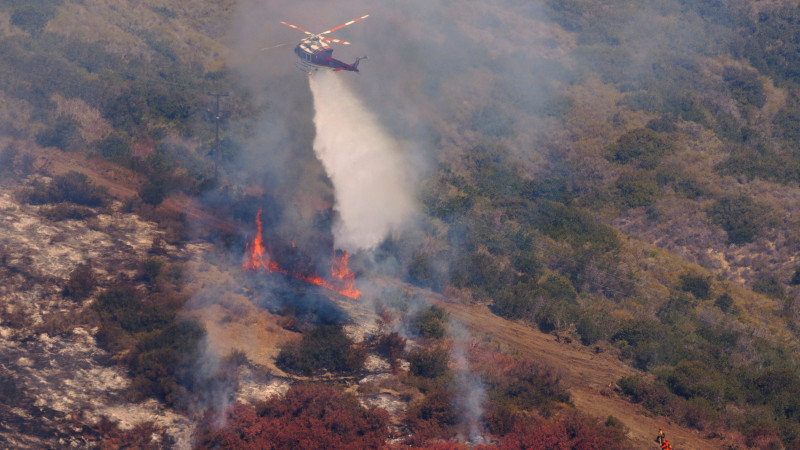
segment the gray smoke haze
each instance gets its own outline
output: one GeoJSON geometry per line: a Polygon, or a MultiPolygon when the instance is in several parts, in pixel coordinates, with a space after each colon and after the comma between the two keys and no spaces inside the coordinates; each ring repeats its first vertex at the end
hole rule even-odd
{"type": "MultiPolygon", "coordinates": [[[[281,150],[284,141],[273,136],[289,136],[289,130],[307,117],[308,111],[289,109],[309,99],[303,75],[294,66],[297,59],[292,50],[305,34],[279,24],[282,20],[313,32],[321,32],[365,14],[371,14],[367,19],[332,33],[333,37],[351,41],[349,46],[333,44],[335,58],[350,63],[358,56],[369,56],[359,67],[360,73],[339,72],[335,74],[375,117],[376,122],[391,139],[403,141],[403,156],[413,174],[421,180],[436,162],[457,160],[461,153],[480,142],[473,127],[489,127],[499,121],[509,124],[513,131],[498,137],[522,161],[540,161],[534,142],[534,133],[542,124],[531,120],[530,110],[538,108],[565,71],[555,60],[557,53],[542,42],[561,38],[549,34],[541,24],[542,14],[537,2],[496,1],[430,2],[419,0],[399,2],[371,2],[351,0],[340,2],[299,1],[243,2],[238,5],[231,37],[235,50],[230,62],[245,78],[255,99],[264,109],[263,123],[256,126],[274,135],[263,139],[264,145],[254,146],[250,153],[259,154],[263,165],[285,159],[281,150]],[[500,111],[482,108],[488,99],[501,99],[509,107],[500,111]],[[260,50],[280,44],[285,45],[266,51],[260,50]]],[[[257,170],[258,157],[252,156],[247,170],[257,170]]]]}

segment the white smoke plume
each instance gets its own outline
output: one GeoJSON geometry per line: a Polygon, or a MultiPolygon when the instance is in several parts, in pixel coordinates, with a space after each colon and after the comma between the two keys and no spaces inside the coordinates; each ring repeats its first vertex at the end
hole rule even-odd
{"type": "Polygon", "coordinates": [[[471,339],[469,331],[459,322],[452,320],[448,323],[448,333],[453,339],[451,359],[455,364],[455,380],[458,396],[456,402],[462,415],[462,433],[459,437],[459,441],[464,441],[474,444],[484,443],[484,436],[486,432],[483,426],[484,412],[483,404],[486,397],[486,388],[478,374],[472,371],[469,362],[467,352],[467,346],[471,339]]]}
{"type": "Polygon", "coordinates": [[[314,101],[314,121],[316,128],[314,148],[334,186],[338,218],[334,226],[335,247],[351,252],[375,247],[391,232],[398,229],[415,214],[414,194],[408,163],[403,157],[401,144],[385,132],[376,117],[340,77],[355,75],[350,73],[337,73],[321,70],[309,78],[314,101]]]}

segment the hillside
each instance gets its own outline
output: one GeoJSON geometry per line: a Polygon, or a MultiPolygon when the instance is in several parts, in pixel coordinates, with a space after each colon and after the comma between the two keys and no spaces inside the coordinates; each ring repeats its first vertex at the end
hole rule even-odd
{"type": "Polygon", "coordinates": [[[386,6],[355,0],[336,5],[313,2],[38,0],[24,4],[0,0],[0,176],[6,220],[0,268],[5,279],[0,312],[3,352],[1,443],[32,448],[80,442],[210,448],[245,445],[286,445],[309,432],[333,448],[359,435],[363,445],[473,445],[581,447],[589,434],[613,448],[647,448],[658,425],[668,427],[675,448],[792,448],[800,443],[800,263],[797,259],[800,199],[798,9],[794,2],[568,1],[468,1],[446,7],[415,1],[386,6]],[[297,72],[292,46],[307,34],[281,25],[282,20],[313,31],[329,29],[368,12],[370,17],[331,34],[353,43],[332,48],[346,64],[367,53],[357,72],[297,72]],[[49,373],[44,360],[54,354],[81,354],[80,362],[49,373]],[[312,400],[342,411],[341,417],[294,406],[312,400]],[[89,373],[107,381],[88,397],[79,392],[89,373]],[[50,392],[59,379],[73,380],[63,397],[50,392]],[[294,430],[267,438],[257,427],[294,430]],[[49,423],[46,434],[30,427],[41,416],[49,423]],[[319,422],[286,419],[319,413],[319,422]],[[154,438],[135,441],[145,428],[154,438]],[[139,412],[125,416],[126,401],[139,412]]]}

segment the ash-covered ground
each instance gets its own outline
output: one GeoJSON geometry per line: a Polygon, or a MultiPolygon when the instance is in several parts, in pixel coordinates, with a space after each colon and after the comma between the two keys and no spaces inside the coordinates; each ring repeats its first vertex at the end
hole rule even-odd
{"type": "MultiPolygon", "coordinates": [[[[0,182],[0,310],[0,448],[86,448],[109,439],[109,423],[124,431],[143,423],[153,422],[153,440],[162,447],[191,448],[196,424],[194,418],[177,413],[155,399],[134,402],[129,399],[132,380],[125,367],[96,343],[98,326],[91,316],[93,298],[121,276],[134,279],[139,263],[152,252],[155,240],[163,257],[184,263],[191,297],[184,313],[201,323],[206,330],[205,351],[218,359],[237,349],[248,358],[235,374],[234,392],[227,392],[227,404],[237,401],[250,403],[283,393],[297,380],[274,368],[274,357],[281,342],[300,338],[300,334],[281,327],[281,318],[263,306],[263,294],[241,287],[242,278],[251,276],[224,258],[214,259],[212,245],[200,241],[179,246],[163,245],[163,233],[155,224],[125,211],[123,204],[117,201],[106,207],[92,209],[96,215],[80,220],[52,220],[47,218],[48,205],[32,205],[20,200],[20,185],[0,182]],[[65,284],[76,267],[88,264],[96,276],[98,285],[92,294],[79,301],[64,293],[65,284]]],[[[365,404],[382,406],[396,416],[407,408],[407,401],[391,388],[395,384],[387,362],[374,355],[369,358],[364,377],[348,382],[365,404]]],[[[348,331],[356,340],[374,332],[375,316],[371,306],[342,298],[337,301],[349,318],[348,331]]],[[[22,183],[23,187],[33,182],[33,177],[22,183]]],[[[224,409],[225,404],[207,406],[224,409]]]]}
{"type": "MultiPolygon", "coordinates": [[[[87,220],[49,220],[41,215],[50,205],[29,205],[16,199],[17,186],[0,185],[0,276],[3,281],[0,289],[0,447],[16,448],[84,447],[103,436],[91,428],[103,415],[124,429],[143,421],[155,421],[177,440],[187,440],[192,428],[189,420],[166,409],[154,400],[133,404],[126,400],[125,394],[130,382],[125,370],[110,360],[109,354],[98,346],[95,339],[96,327],[92,328],[84,318],[92,299],[78,301],[62,293],[65,281],[79,264],[90,264],[101,286],[124,274],[134,274],[137,263],[148,251],[160,233],[155,224],[144,221],[132,214],[121,212],[122,206],[118,201],[104,209],[96,209],[97,215],[87,220]]],[[[174,252],[192,252],[191,248],[182,249],[168,248],[174,252]]]]}

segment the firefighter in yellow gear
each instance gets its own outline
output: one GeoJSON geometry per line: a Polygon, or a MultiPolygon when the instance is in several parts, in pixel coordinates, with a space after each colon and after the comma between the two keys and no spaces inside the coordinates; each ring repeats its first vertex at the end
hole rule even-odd
{"type": "Polygon", "coordinates": [[[665,435],[663,431],[662,427],[659,427],[659,430],[656,438],[655,441],[656,442],[663,445],[665,439],[665,435]]]}

